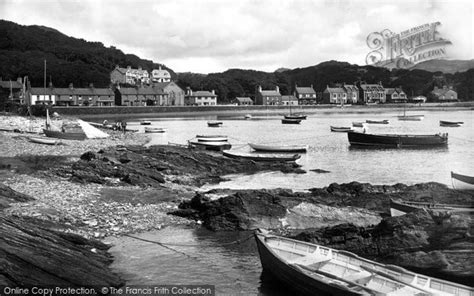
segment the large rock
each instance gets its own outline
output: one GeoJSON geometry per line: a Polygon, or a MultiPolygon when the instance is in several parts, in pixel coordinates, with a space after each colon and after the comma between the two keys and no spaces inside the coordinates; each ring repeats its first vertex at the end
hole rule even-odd
{"type": "Polygon", "coordinates": [[[75,234],[58,232],[48,227],[40,226],[43,222],[32,219],[23,219],[12,217],[0,217],[0,234],[2,238],[0,244],[0,285],[17,286],[52,286],[89,287],[113,286],[117,287],[124,284],[123,280],[117,275],[111,272],[108,266],[112,259],[107,252],[108,246],[98,241],[86,239],[75,234]]]}
{"type": "Polygon", "coordinates": [[[459,282],[471,285],[474,281],[474,271],[472,267],[473,259],[466,260],[473,252],[474,248],[469,217],[464,215],[447,214],[441,217],[438,214],[423,210],[419,210],[402,216],[385,218],[382,222],[374,227],[359,227],[352,225],[340,225],[332,227],[302,231],[293,237],[298,239],[349,251],[365,257],[375,259],[382,262],[401,266],[448,279],[455,279],[459,282]]]}
{"type": "Polygon", "coordinates": [[[296,163],[263,163],[246,160],[226,158],[216,153],[212,154],[180,147],[163,145],[146,147],[139,146],[113,147],[101,150],[96,153],[92,152],[83,153],[81,160],[75,163],[70,170],[56,170],[57,174],[68,177],[75,181],[82,182],[91,182],[110,185],[120,184],[158,187],[165,182],[170,182],[183,185],[200,186],[206,183],[222,181],[221,175],[240,173],[251,173],[266,170],[277,170],[287,173],[304,173],[296,163]]]}

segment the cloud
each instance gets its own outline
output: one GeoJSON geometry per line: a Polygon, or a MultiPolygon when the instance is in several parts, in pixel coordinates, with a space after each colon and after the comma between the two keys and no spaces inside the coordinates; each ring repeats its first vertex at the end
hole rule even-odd
{"type": "Polygon", "coordinates": [[[283,66],[292,68],[309,66],[332,59],[364,64],[366,54],[370,51],[366,44],[366,38],[369,33],[389,29],[397,33],[425,23],[441,21],[442,35],[454,42],[448,52],[457,59],[473,59],[473,4],[467,0],[447,1],[438,0],[398,1],[352,0],[327,1],[299,0],[152,0],[129,1],[121,0],[75,0],[1,0],[0,5],[0,18],[27,25],[34,24],[49,26],[71,36],[91,41],[99,41],[108,46],[114,46],[122,50],[159,63],[163,63],[177,71],[213,72],[224,71],[229,68],[248,68],[271,71],[283,66]]]}

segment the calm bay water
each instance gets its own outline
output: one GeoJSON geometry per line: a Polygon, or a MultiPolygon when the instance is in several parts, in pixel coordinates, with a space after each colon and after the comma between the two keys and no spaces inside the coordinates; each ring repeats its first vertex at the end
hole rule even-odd
{"type": "MultiPolygon", "coordinates": [[[[371,114],[312,114],[299,125],[281,125],[281,116],[262,116],[244,121],[243,116],[231,118],[219,117],[153,120],[151,125],[168,128],[168,132],[163,134],[150,134],[152,138],[151,144],[184,143],[197,134],[220,134],[229,136],[234,149],[251,150],[246,144],[250,142],[264,144],[309,144],[309,151],[298,161],[308,173],[295,175],[276,172],[266,172],[254,175],[246,175],[228,176],[232,180],[215,186],[207,186],[206,188],[222,187],[229,188],[269,188],[282,187],[303,190],[314,187],[324,187],[334,182],[341,183],[356,181],[377,184],[393,184],[398,182],[408,184],[433,181],[451,185],[450,171],[471,175],[474,170],[474,110],[465,111],[425,111],[416,113],[426,114],[424,121],[398,121],[394,112],[371,114]],[[390,125],[374,124],[368,125],[368,133],[434,134],[440,132],[449,132],[449,143],[447,148],[423,149],[363,149],[350,147],[346,134],[330,132],[330,126],[349,126],[356,121],[364,121],[368,119],[389,119],[390,125]],[[464,125],[456,128],[440,127],[439,120],[463,121],[464,125]],[[216,119],[223,122],[223,126],[218,128],[207,127],[207,121],[216,119]],[[311,173],[311,169],[321,169],[331,172],[326,174],[311,173]]],[[[128,123],[131,128],[144,129],[137,121],[128,123]]]]}
{"type": "MultiPolygon", "coordinates": [[[[398,121],[395,112],[355,114],[312,114],[299,125],[281,125],[281,116],[261,116],[245,121],[242,116],[232,118],[218,117],[166,119],[152,119],[152,126],[168,128],[168,132],[163,134],[150,134],[152,140],[150,144],[184,143],[198,134],[220,134],[229,136],[234,149],[250,150],[245,144],[249,142],[272,144],[305,144],[310,146],[309,151],[298,161],[308,173],[304,174],[285,174],[273,172],[266,172],[253,175],[226,176],[231,180],[220,184],[207,186],[202,189],[219,188],[273,188],[280,187],[298,190],[326,186],[334,182],[341,183],[356,181],[375,184],[414,183],[434,181],[451,186],[450,171],[474,175],[474,110],[462,111],[422,111],[426,118],[421,122],[398,121]],[[389,125],[369,125],[368,133],[381,133],[431,134],[442,132],[449,132],[449,143],[447,148],[425,149],[356,149],[350,147],[345,133],[330,133],[330,126],[350,126],[353,121],[390,119],[389,125]],[[439,120],[463,121],[465,125],[455,128],[439,127],[439,120]],[[221,128],[207,128],[207,120],[224,121],[221,128]],[[314,173],[311,169],[322,169],[330,172],[323,174],[314,173]]],[[[172,247],[175,252],[158,245],[125,237],[111,240],[115,246],[111,249],[116,259],[112,267],[123,275],[129,285],[144,284],[152,285],[163,284],[216,284],[217,295],[293,295],[267,275],[262,277],[258,254],[253,238],[239,244],[225,245],[230,242],[248,237],[251,232],[227,232],[215,233],[204,230],[179,227],[168,227],[161,230],[140,234],[141,238],[163,242],[191,244],[191,247],[172,247]]],[[[137,121],[128,123],[129,128],[145,129],[137,121]]]]}

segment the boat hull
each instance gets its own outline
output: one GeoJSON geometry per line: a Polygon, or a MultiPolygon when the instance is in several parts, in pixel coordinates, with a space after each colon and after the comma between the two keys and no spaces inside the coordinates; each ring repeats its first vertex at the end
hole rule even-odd
{"type": "Polygon", "coordinates": [[[346,133],[349,132],[354,130],[350,127],[337,127],[331,126],[330,129],[333,132],[344,132],[346,133]]]}
{"type": "Polygon", "coordinates": [[[207,123],[208,127],[218,127],[222,126],[223,123],[221,122],[209,122],[207,123]]]}
{"type": "Polygon", "coordinates": [[[418,148],[427,147],[425,148],[431,147],[446,146],[448,142],[448,138],[447,134],[423,135],[414,135],[380,134],[370,134],[355,132],[348,132],[348,139],[351,145],[358,146],[367,146],[390,147],[400,148],[405,147],[420,147],[418,148]]]}
{"type": "Polygon", "coordinates": [[[307,116],[305,115],[284,115],[284,119],[290,119],[303,120],[307,119],[307,116]]]}
{"type": "Polygon", "coordinates": [[[349,291],[344,291],[338,288],[317,280],[301,272],[294,267],[280,260],[273,252],[269,250],[264,243],[265,237],[256,233],[255,238],[260,259],[263,271],[267,272],[290,288],[298,292],[296,295],[362,295],[358,293],[352,293],[349,291]]]}
{"type": "Polygon", "coordinates": [[[151,128],[145,127],[145,128],[144,132],[147,133],[162,133],[166,132],[166,129],[160,128],[151,128]]]}
{"type": "Polygon", "coordinates": [[[295,146],[297,145],[289,146],[291,145],[285,146],[276,146],[262,145],[250,143],[248,145],[253,149],[257,151],[268,152],[306,152],[307,150],[307,146],[295,146]]]}
{"type": "Polygon", "coordinates": [[[455,189],[460,190],[474,190],[474,177],[451,172],[451,177],[453,181],[453,185],[455,189]]]}
{"type": "Polygon", "coordinates": [[[287,162],[294,161],[298,160],[301,156],[302,155],[297,154],[289,156],[283,155],[270,155],[256,154],[252,155],[252,153],[248,153],[244,154],[240,153],[234,153],[227,151],[223,151],[223,155],[228,157],[231,158],[242,159],[246,159],[254,161],[271,162],[287,162]]]}
{"type": "Polygon", "coordinates": [[[187,143],[192,147],[201,148],[207,150],[217,151],[221,151],[231,149],[232,145],[228,142],[222,141],[207,141],[203,142],[198,140],[191,140],[187,143]]]}
{"type": "Polygon", "coordinates": [[[55,131],[44,129],[43,130],[44,134],[48,137],[61,139],[72,140],[85,140],[86,138],[86,133],[68,132],[55,131]]]}
{"type": "Polygon", "coordinates": [[[389,124],[389,120],[379,120],[381,121],[373,120],[366,120],[366,123],[371,124],[389,124]]]}
{"type": "Polygon", "coordinates": [[[391,216],[400,216],[417,210],[422,209],[430,210],[436,212],[447,212],[445,211],[460,213],[474,213],[474,207],[467,205],[456,205],[442,204],[422,202],[413,202],[396,200],[390,199],[390,206],[391,216]]]}
{"type": "Polygon", "coordinates": [[[302,119],[282,119],[282,124],[300,124],[301,120],[302,119]]]}
{"type": "Polygon", "coordinates": [[[34,143],[44,144],[51,145],[56,145],[60,143],[59,141],[52,138],[47,138],[33,137],[29,137],[28,140],[34,143]]]}

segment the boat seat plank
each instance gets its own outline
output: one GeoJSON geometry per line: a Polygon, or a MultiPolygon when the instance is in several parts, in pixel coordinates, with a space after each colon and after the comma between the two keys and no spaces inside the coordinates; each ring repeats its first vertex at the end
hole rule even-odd
{"type": "Polygon", "coordinates": [[[303,265],[308,267],[313,266],[313,265],[327,262],[331,260],[330,258],[310,255],[305,256],[299,257],[298,258],[287,261],[291,264],[294,264],[303,265]]]}

